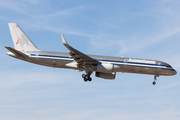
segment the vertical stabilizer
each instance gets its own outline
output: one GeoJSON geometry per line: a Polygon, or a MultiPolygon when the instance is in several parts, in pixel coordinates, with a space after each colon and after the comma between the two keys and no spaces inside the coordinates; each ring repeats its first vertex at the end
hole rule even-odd
{"type": "Polygon", "coordinates": [[[39,51],[35,46],[25,34],[21,29],[16,23],[8,23],[11,34],[13,41],[15,49],[17,49],[17,50],[26,52],[27,51],[39,51]]]}

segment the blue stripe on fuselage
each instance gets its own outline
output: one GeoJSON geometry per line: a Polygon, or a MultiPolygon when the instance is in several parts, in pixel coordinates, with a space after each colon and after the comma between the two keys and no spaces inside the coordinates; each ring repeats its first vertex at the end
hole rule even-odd
{"type": "MultiPolygon", "coordinates": [[[[123,63],[135,64],[140,65],[148,65],[160,67],[166,67],[166,65],[161,65],[163,64],[159,65],[161,64],[155,64],[145,63],[131,62],[120,61],[114,60],[110,60],[98,59],[94,59],[101,62],[109,62],[120,63],[124,64],[123,63]]],[[[38,54],[40,55],[32,54],[30,55],[33,57],[37,56],[38,58],[38,56],[41,57],[49,57],[53,58],[51,57],[56,58],[63,58],[74,59],[71,57],[63,56],[49,55],[44,55],[38,54]]]]}

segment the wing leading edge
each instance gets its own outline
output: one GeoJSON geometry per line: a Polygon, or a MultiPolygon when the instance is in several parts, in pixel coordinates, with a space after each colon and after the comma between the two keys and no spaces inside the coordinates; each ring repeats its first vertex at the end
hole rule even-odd
{"type": "Polygon", "coordinates": [[[79,66],[81,66],[85,68],[90,66],[93,65],[99,64],[99,62],[98,61],[83,53],[75,49],[69,45],[62,34],[61,33],[62,41],[63,43],[66,48],[70,50],[70,57],[71,55],[73,59],[77,62],[79,66]]]}

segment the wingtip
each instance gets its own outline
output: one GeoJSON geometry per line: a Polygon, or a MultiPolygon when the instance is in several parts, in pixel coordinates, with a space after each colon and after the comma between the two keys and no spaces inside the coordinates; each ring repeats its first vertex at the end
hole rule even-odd
{"type": "Polygon", "coordinates": [[[67,44],[67,42],[64,37],[62,33],[61,35],[63,44],[67,44]]]}

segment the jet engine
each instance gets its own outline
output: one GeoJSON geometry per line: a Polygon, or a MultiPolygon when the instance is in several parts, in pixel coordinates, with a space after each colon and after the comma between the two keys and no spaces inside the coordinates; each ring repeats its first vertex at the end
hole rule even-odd
{"type": "Polygon", "coordinates": [[[96,72],[96,77],[98,77],[106,79],[115,79],[116,73],[115,72],[111,73],[106,73],[100,72],[96,72]]]}
{"type": "Polygon", "coordinates": [[[108,73],[112,73],[113,71],[114,65],[113,64],[109,64],[103,63],[101,64],[100,64],[93,66],[93,70],[97,72],[108,73]]]}

